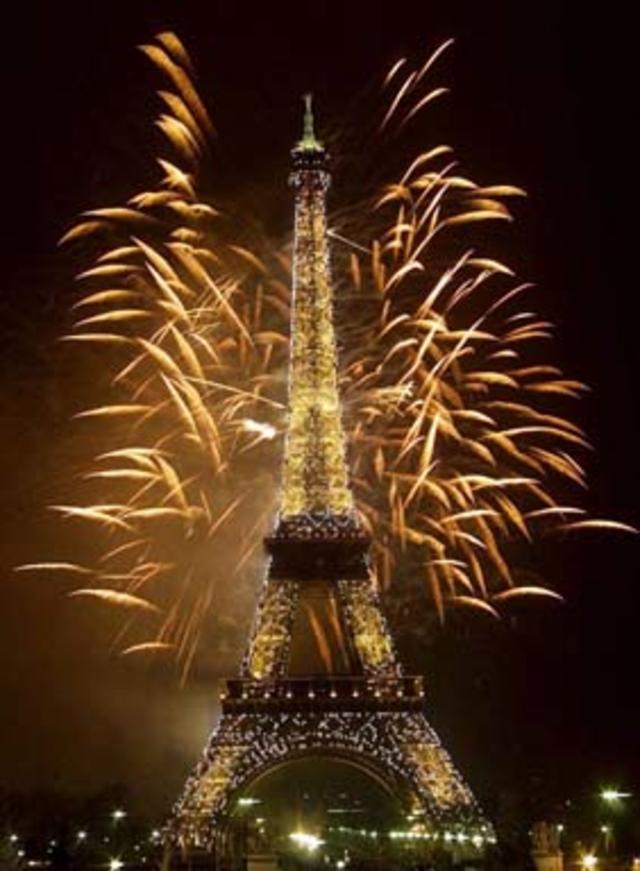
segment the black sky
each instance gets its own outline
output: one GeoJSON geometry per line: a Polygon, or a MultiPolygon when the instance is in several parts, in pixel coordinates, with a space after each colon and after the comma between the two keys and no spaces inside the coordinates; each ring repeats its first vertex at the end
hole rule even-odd
{"type": "MultiPolygon", "coordinates": [[[[634,50],[630,15],[616,2],[593,10],[580,3],[451,2],[410,4],[360,2],[92,2],[81,3],[32,2],[14,6],[4,29],[3,127],[10,152],[3,166],[3,284],[0,290],[2,529],[0,787],[92,789],[118,780],[130,786],[137,801],[162,813],[200,750],[213,718],[215,688],[199,681],[180,691],[171,677],[121,664],[108,656],[109,626],[67,601],[53,581],[14,576],[10,566],[47,555],[56,538],[42,508],[64,487],[72,441],[67,424],[75,382],[55,342],[64,322],[72,266],[55,242],[80,210],[123,201],[149,179],[157,80],[134,47],[162,29],[172,29],[184,40],[200,72],[200,85],[220,132],[221,188],[239,184],[244,198],[273,184],[274,174],[281,173],[282,197],[257,204],[264,222],[281,232],[290,219],[285,182],[287,152],[298,131],[300,94],[311,87],[326,119],[347,118],[384,68],[407,52],[423,54],[449,35],[457,42],[438,75],[454,92],[435,114],[428,144],[445,139],[455,146],[467,172],[482,182],[511,182],[530,191],[506,244],[509,261],[538,285],[537,309],[559,324],[552,359],[594,388],[577,413],[598,450],[588,461],[591,487],[585,502],[594,514],[638,523],[636,248],[634,221],[625,216],[633,202],[634,50]]],[[[566,606],[528,605],[516,620],[489,633],[473,616],[407,653],[426,673],[432,689],[432,720],[477,790],[491,802],[503,787],[541,782],[547,802],[612,780],[640,793],[640,757],[637,734],[638,642],[638,549],[630,537],[598,535],[539,551],[538,569],[568,598],[566,606]]]]}

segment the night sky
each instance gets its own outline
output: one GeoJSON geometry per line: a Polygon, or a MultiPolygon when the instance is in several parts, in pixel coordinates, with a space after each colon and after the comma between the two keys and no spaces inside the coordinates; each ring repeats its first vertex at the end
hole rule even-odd
{"type": "MultiPolygon", "coordinates": [[[[111,617],[65,598],[66,587],[52,578],[15,575],[12,565],[49,558],[63,532],[49,520],[43,506],[60,498],[73,468],[71,417],[89,386],[56,340],[65,327],[74,263],[55,243],[80,210],[123,202],[151,178],[158,78],[135,47],[165,28],[181,37],[199,69],[200,87],[219,131],[220,189],[243,198],[275,234],[286,232],[291,216],[286,174],[288,150],[299,132],[300,94],[311,88],[316,94],[321,126],[353,123],[360,95],[368,95],[383,70],[406,52],[422,57],[450,35],[457,40],[435,77],[454,91],[416,132],[413,146],[449,141],[468,173],[479,181],[517,184],[529,192],[501,245],[522,278],[536,282],[537,310],[559,326],[549,358],[593,387],[575,413],[597,449],[587,462],[591,487],[584,500],[592,514],[638,524],[636,261],[636,221],[626,221],[634,159],[630,125],[637,105],[631,25],[613,3],[594,11],[579,3],[452,2],[409,4],[350,2],[84,2],[25,2],[4,25],[3,127],[10,153],[3,166],[3,279],[0,291],[0,459],[2,470],[0,573],[0,789],[92,791],[117,782],[127,786],[136,805],[161,815],[175,796],[214,721],[216,685],[205,672],[181,689],[170,671],[120,661],[110,654],[111,617]]],[[[609,783],[640,793],[638,730],[638,547],[631,535],[597,533],[535,549],[536,570],[567,598],[566,604],[528,602],[497,628],[472,613],[406,645],[406,657],[428,677],[431,720],[479,795],[493,808],[504,791],[540,792],[542,812],[551,813],[557,802],[609,783]]],[[[229,653],[219,655],[219,674],[235,666],[229,653]]]]}

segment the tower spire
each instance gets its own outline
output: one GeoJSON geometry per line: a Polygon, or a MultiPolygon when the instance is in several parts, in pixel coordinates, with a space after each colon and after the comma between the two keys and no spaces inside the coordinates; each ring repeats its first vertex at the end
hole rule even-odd
{"type": "Polygon", "coordinates": [[[305,106],[304,118],[303,137],[298,144],[298,148],[305,150],[322,150],[322,146],[315,136],[313,111],[312,107],[313,97],[312,92],[308,92],[303,95],[303,99],[305,106]]]}
{"type": "Polygon", "coordinates": [[[338,387],[336,346],[333,319],[333,295],[327,236],[326,193],[330,183],[326,151],[315,135],[311,94],[305,94],[304,137],[292,151],[293,169],[289,181],[295,192],[295,226],[291,323],[291,350],[289,384],[289,421],[285,452],[281,506],[281,518],[303,515],[347,515],[353,511],[353,499],[349,486],[338,387]]]}

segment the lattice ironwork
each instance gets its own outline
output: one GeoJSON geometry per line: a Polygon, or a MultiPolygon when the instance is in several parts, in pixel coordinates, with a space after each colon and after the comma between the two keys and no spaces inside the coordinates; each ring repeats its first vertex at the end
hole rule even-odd
{"type": "Polygon", "coordinates": [[[414,815],[425,817],[433,832],[465,833],[466,838],[486,838],[492,835],[472,795],[422,713],[409,710],[389,711],[382,701],[377,710],[340,710],[281,711],[271,705],[262,711],[225,714],[213,735],[203,760],[188,783],[183,799],[176,811],[171,835],[177,845],[193,844],[213,850],[223,821],[238,793],[270,768],[304,756],[322,756],[342,759],[367,771],[387,785],[414,815]]]}
{"type": "Polygon", "coordinates": [[[252,636],[242,669],[243,675],[257,680],[273,678],[284,673],[290,638],[291,623],[298,596],[298,585],[291,581],[273,581],[265,584],[259,602],[252,636]]]}
{"type": "Polygon", "coordinates": [[[280,518],[265,542],[270,561],[240,679],[228,681],[222,700],[223,714],[200,762],[189,780],[166,831],[168,845],[187,851],[205,849],[217,855],[236,796],[269,769],[305,755],[340,758],[371,773],[443,839],[472,838],[475,845],[492,836],[491,828],[426,718],[422,678],[403,675],[368,569],[369,541],[354,512],[348,478],[338,392],[324,197],[330,180],[325,151],[315,137],[308,104],[304,137],[294,151],[295,228],[291,363],[289,393],[290,416],[285,451],[280,518]],[[297,608],[310,608],[309,592],[324,584],[339,612],[339,621],[356,656],[353,673],[290,677],[289,660],[297,608]]]}
{"type": "Polygon", "coordinates": [[[339,581],[338,587],[343,610],[356,648],[366,673],[376,675],[401,674],[401,667],[396,656],[392,639],[380,607],[377,595],[371,580],[367,579],[358,581],[339,581]]]}

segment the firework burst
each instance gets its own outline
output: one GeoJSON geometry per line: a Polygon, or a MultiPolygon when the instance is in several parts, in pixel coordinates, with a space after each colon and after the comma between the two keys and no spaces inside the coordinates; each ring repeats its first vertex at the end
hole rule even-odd
{"type": "MultiPolygon", "coordinates": [[[[164,108],[156,122],[171,152],[158,160],[159,185],[133,197],[125,206],[87,211],[63,239],[93,253],[79,276],[73,326],[64,341],[98,348],[111,375],[109,403],[77,412],[78,426],[96,427],[104,446],[84,475],[77,504],[52,506],[70,522],[88,524],[100,538],[103,551],[94,566],[60,561],[21,567],[67,573],[83,581],[70,595],[111,603],[127,614],[117,641],[122,654],[172,653],[187,675],[204,625],[213,611],[232,614],[240,585],[259,571],[260,542],[274,515],[286,407],[290,250],[256,238],[235,218],[202,198],[199,169],[208,158],[215,131],[195,86],[194,68],[178,38],[165,32],[143,50],[171,84],[158,93],[164,108]]],[[[449,147],[440,145],[412,157],[402,175],[358,207],[342,209],[330,233],[336,239],[341,383],[354,489],[359,514],[372,536],[374,572],[381,589],[390,591],[401,567],[421,579],[441,618],[451,603],[498,616],[502,606],[518,596],[559,596],[542,586],[519,586],[503,549],[514,537],[528,541],[549,530],[620,524],[585,519],[581,508],[556,502],[564,480],[581,488],[585,478],[575,454],[588,446],[582,433],[556,406],[581,394],[584,385],[566,378],[540,356],[551,325],[522,306],[532,289],[515,281],[510,268],[475,251],[467,237],[478,222],[511,220],[506,202],[524,192],[507,185],[482,186],[461,175],[449,147]]],[[[446,90],[428,86],[433,65],[450,43],[445,43],[419,68],[400,60],[384,79],[380,133],[399,133],[446,90]]]]}

